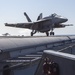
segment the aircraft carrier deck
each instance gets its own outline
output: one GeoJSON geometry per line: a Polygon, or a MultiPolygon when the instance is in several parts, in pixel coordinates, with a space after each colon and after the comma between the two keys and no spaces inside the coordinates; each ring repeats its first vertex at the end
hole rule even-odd
{"type": "Polygon", "coordinates": [[[31,37],[27,36],[28,37],[21,36],[23,37],[19,36],[0,36],[0,75],[7,75],[5,74],[12,75],[26,75],[24,74],[29,75],[44,75],[43,71],[43,67],[44,59],[47,57],[58,64],[59,65],[60,73],[59,75],[75,75],[74,69],[75,70],[74,64],[75,60],[74,61],[75,57],[75,36],[49,36],[51,37],[40,36],[36,37],[38,36],[31,37]],[[64,69],[65,66],[65,71],[64,69]]]}

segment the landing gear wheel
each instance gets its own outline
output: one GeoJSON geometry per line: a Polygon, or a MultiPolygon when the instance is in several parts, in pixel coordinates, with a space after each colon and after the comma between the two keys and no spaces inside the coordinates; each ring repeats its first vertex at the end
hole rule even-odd
{"type": "Polygon", "coordinates": [[[33,36],[33,32],[31,32],[31,36],[33,36]]]}
{"type": "Polygon", "coordinates": [[[49,34],[50,33],[46,32],[46,35],[49,36],[49,34]]]}
{"type": "Polygon", "coordinates": [[[50,35],[54,35],[54,32],[50,32],[50,35]]]}
{"type": "Polygon", "coordinates": [[[54,36],[54,31],[53,34],[54,36]]]}

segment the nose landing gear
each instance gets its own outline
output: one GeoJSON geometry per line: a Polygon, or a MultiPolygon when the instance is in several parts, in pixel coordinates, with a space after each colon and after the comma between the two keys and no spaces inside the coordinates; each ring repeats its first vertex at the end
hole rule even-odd
{"type": "MultiPolygon", "coordinates": [[[[54,35],[54,32],[50,32],[50,35],[54,35]]],[[[49,32],[46,32],[46,35],[49,36],[49,32]]]]}
{"type": "Polygon", "coordinates": [[[54,35],[54,32],[50,32],[50,35],[54,35]]]}
{"type": "Polygon", "coordinates": [[[46,32],[46,35],[49,36],[49,32],[46,32]]]}

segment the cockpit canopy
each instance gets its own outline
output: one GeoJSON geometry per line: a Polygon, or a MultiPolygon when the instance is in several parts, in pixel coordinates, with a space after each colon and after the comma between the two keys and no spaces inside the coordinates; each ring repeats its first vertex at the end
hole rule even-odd
{"type": "Polygon", "coordinates": [[[51,15],[51,16],[56,17],[61,17],[61,16],[56,14],[56,13],[52,14],[51,15]]]}

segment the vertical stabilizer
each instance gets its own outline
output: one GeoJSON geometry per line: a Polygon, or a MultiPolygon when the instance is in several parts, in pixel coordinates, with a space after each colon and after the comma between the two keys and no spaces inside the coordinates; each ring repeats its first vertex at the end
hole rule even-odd
{"type": "Polygon", "coordinates": [[[32,22],[28,15],[27,15],[25,11],[24,14],[26,17],[28,21],[28,22],[32,22]]]}
{"type": "Polygon", "coordinates": [[[37,19],[38,20],[42,19],[42,14],[41,12],[37,19]]]}

